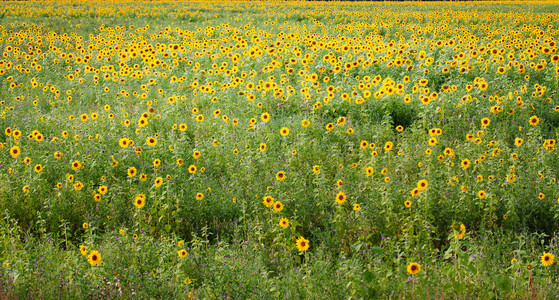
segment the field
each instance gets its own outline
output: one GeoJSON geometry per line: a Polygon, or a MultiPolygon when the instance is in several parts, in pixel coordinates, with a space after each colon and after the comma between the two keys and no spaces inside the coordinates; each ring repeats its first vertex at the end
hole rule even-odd
{"type": "Polygon", "coordinates": [[[559,298],[557,259],[559,214],[559,156],[554,147],[559,136],[559,3],[545,2],[125,2],[0,2],[0,298],[78,299],[87,298],[237,299],[504,298],[559,298]]]}

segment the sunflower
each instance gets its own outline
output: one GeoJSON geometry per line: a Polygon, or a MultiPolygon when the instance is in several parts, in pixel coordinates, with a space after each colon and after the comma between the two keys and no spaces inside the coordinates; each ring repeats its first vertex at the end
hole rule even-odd
{"type": "Polygon", "coordinates": [[[415,263],[409,263],[407,267],[407,271],[410,275],[414,275],[420,272],[421,270],[421,268],[419,264],[415,263]]]}
{"type": "Polygon", "coordinates": [[[414,197],[420,196],[419,195],[420,192],[419,189],[416,188],[411,191],[411,196],[414,197]]]}
{"type": "Polygon", "coordinates": [[[193,174],[196,173],[197,169],[195,165],[190,165],[188,169],[189,173],[193,174]]]}
{"type": "Polygon", "coordinates": [[[361,208],[359,204],[354,204],[353,209],[355,211],[359,211],[361,208]]]}
{"type": "Polygon", "coordinates": [[[346,202],[347,198],[347,197],[344,192],[339,192],[336,196],[336,202],[341,205],[342,204],[346,202]]]}
{"type": "Polygon", "coordinates": [[[83,245],[80,245],[79,248],[80,253],[84,256],[88,255],[87,254],[87,247],[83,245]]]}
{"type": "Polygon", "coordinates": [[[284,228],[284,229],[288,227],[289,225],[289,220],[287,218],[284,218],[280,219],[279,223],[280,227],[284,228]]]}
{"type": "Polygon", "coordinates": [[[480,190],[477,195],[479,195],[477,196],[481,199],[484,199],[486,196],[486,192],[482,190],[480,190]]]}
{"type": "Polygon", "coordinates": [[[274,202],[274,199],[270,196],[267,196],[263,197],[263,204],[267,207],[271,206],[274,202]]]}
{"type": "Polygon", "coordinates": [[[259,151],[264,152],[266,150],[267,146],[265,143],[261,143],[259,146],[259,151]]]}
{"type": "Polygon", "coordinates": [[[538,117],[536,116],[532,116],[531,118],[530,116],[529,123],[530,125],[534,126],[538,125],[539,121],[540,121],[538,117]]]}
{"type": "Polygon", "coordinates": [[[284,181],[286,177],[285,172],[281,171],[279,171],[278,173],[277,171],[276,178],[279,181],[284,181]]]}
{"type": "Polygon", "coordinates": [[[200,193],[197,193],[196,196],[196,200],[199,200],[200,201],[204,199],[204,194],[200,193]]]}
{"type": "Polygon", "coordinates": [[[201,157],[201,153],[198,151],[194,151],[193,154],[193,158],[196,159],[200,158],[201,157]]]}
{"type": "Polygon", "coordinates": [[[136,207],[140,209],[144,207],[146,198],[144,194],[138,194],[135,198],[134,203],[136,207]]]}
{"type": "Polygon", "coordinates": [[[89,227],[88,223],[84,222],[82,225],[83,230],[84,229],[88,229],[89,227]]]}
{"type": "Polygon", "coordinates": [[[423,180],[418,181],[417,185],[417,189],[420,191],[422,191],[426,189],[427,189],[428,185],[428,183],[425,179],[421,179],[423,180]]]}
{"type": "Polygon", "coordinates": [[[186,250],[182,249],[178,251],[178,254],[180,258],[183,258],[187,256],[188,254],[186,250]]]}
{"type": "Polygon", "coordinates": [[[88,257],[88,262],[93,266],[99,265],[101,262],[102,258],[99,252],[95,250],[91,251],[88,257]]]}
{"type": "Polygon", "coordinates": [[[119,146],[122,148],[127,148],[129,145],[130,144],[128,139],[126,138],[121,138],[119,141],[119,146]]]}
{"type": "Polygon", "coordinates": [[[37,173],[40,173],[43,169],[43,167],[39,164],[34,167],[34,171],[37,173]]]}
{"type": "Polygon", "coordinates": [[[308,250],[310,245],[308,240],[301,236],[296,241],[296,245],[297,249],[299,252],[303,252],[308,250]]]}
{"type": "Polygon", "coordinates": [[[13,158],[17,158],[20,154],[21,152],[19,147],[17,146],[13,146],[10,150],[10,154],[13,158]]]}
{"type": "Polygon", "coordinates": [[[386,142],[384,148],[385,151],[391,151],[393,147],[393,143],[391,142],[386,142]]]}
{"type": "Polygon", "coordinates": [[[471,163],[468,159],[464,159],[463,161],[462,159],[461,166],[462,168],[467,169],[471,164],[471,163]]]}
{"type": "Polygon", "coordinates": [[[261,116],[262,121],[264,122],[268,122],[270,119],[270,114],[266,113],[263,113],[261,116]]]}
{"type": "Polygon", "coordinates": [[[157,177],[154,182],[154,183],[156,187],[160,187],[161,186],[163,182],[163,178],[161,177],[157,177]]]}
{"type": "Polygon", "coordinates": [[[301,123],[304,128],[306,128],[310,126],[310,121],[306,119],[303,119],[301,123]]]}
{"type": "Polygon", "coordinates": [[[487,118],[483,118],[481,121],[481,127],[486,127],[490,125],[490,120],[487,118]]]}
{"type": "Polygon", "coordinates": [[[127,171],[128,176],[131,177],[135,177],[137,173],[137,171],[135,167],[129,167],[127,171]]]}
{"type": "Polygon", "coordinates": [[[146,144],[149,146],[155,146],[157,143],[157,139],[153,137],[150,137],[146,139],[146,144]]]}
{"type": "Polygon", "coordinates": [[[280,130],[280,134],[283,136],[285,136],[289,135],[289,129],[286,127],[282,127],[280,130]]]}
{"type": "Polygon", "coordinates": [[[321,169],[320,171],[320,166],[318,165],[314,165],[313,168],[313,172],[316,174],[320,173],[321,169]]]}
{"type": "Polygon", "coordinates": [[[551,253],[544,252],[544,253],[541,257],[541,261],[543,265],[543,266],[548,267],[552,265],[554,261],[555,256],[551,253]]]}
{"type": "Polygon", "coordinates": [[[78,161],[74,161],[71,166],[74,171],[78,171],[76,170],[80,169],[81,165],[82,164],[78,161]]]}
{"type": "Polygon", "coordinates": [[[101,200],[101,195],[96,193],[94,195],[94,199],[96,202],[100,202],[101,200]]]}
{"type": "Polygon", "coordinates": [[[406,208],[410,208],[412,204],[412,202],[408,200],[407,199],[404,203],[404,204],[406,208]]]}
{"type": "Polygon", "coordinates": [[[274,211],[279,212],[281,212],[282,211],[284,206],[283,205],[280,201],[276,201],[273,206],[274,211]]]}

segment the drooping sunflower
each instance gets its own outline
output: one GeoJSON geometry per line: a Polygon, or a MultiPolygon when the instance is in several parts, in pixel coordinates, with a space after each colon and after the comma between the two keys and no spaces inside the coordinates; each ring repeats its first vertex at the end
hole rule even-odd
{"type": "Polygon", "coordinates": [[[296,241],[296,246],[298,251],[301,252],[307,251],[309,248],[310,247],[309,242],[308,240],[301,236],[296,241]]]}
{"type": "Polygon", "coordinates": [[[412,275],[414,275],[420,272],[421,270],[421,268],[419,264],[415,263],[409,263],[407,267],[407,272],[412,275]]]}
{"type": "Polygon", "coordinates": [[[552,265],[554,261],[555,256],[551,253],[544,252],[544,253],[541,257],[541,261],[543,265],[543,266],[548,267],[552,265]]]}
{"type": "Polygon", "coordinates": [[[93,266],[99,265],[101,262],[102,258],[99,252],[95,250],[91,251],[88,257],[88,262],[93,266]]]}

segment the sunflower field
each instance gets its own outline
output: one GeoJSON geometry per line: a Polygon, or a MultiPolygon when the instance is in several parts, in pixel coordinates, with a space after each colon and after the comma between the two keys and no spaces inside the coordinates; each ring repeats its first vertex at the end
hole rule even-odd
{"type": "Polygon", "coordinates": [[[0,298],[127,299],[277,299],[476,298],[558,298],[559,158],[555,147],[559,132],[559,1],[503,2],[384,2],[78,1],[0,2],[0,298]]]}

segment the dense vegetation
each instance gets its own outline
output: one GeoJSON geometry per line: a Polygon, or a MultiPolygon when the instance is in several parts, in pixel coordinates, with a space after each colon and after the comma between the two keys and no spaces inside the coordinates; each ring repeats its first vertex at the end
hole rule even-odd
{"type": "Polygon", "coordinates": [[[559,59],[558,48],[559,6],[552,2],[508,3],[452,3],[128,2],[4,2],[0,4],[0,150],[0,297],[38,298],[307,298],[450,297],[454,298],[529,297],[558,297],[556,252],[559,209],[559,157],[554,147],[559,134],[559,59]]]}

